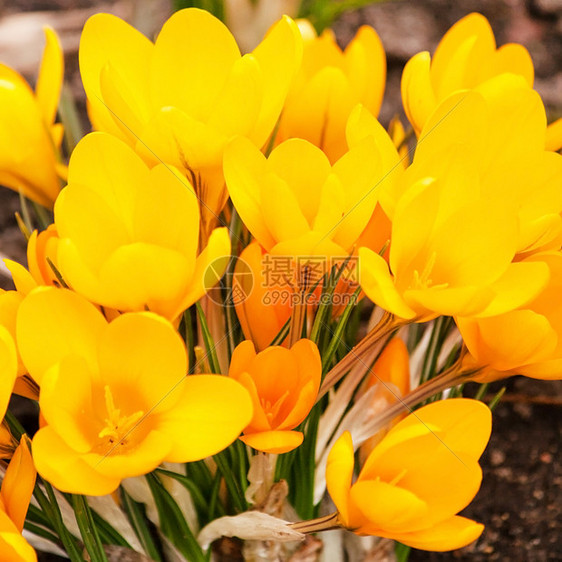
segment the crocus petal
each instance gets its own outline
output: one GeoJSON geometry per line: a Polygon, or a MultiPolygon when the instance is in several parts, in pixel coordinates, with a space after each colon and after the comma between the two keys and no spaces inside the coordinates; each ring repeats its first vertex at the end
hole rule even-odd
{"type": "Polygon", "coordinates": [[[120,481],[119,477],[103,475],[85,462],[81,455],[70,448],[58,435],[53,429],[48,426],[38,430],[33,440],[33,458],[39,474],[59,490],[64,492],[91,495],[105,495],[114,491],[119,485],[120,481]]]}
{"type": "Polygon", "coordinates": [[[36,98],[42,112],[45,123],[50,124],[54,123],[59,100],[61,87],[63,82],[64,62],[63,54],[58,37],[52,28],[46,26],[44,30],[46,43],[43,55],[40,72],[37,80],[36,91],[36,98]]]}
{"type": "MultiPolygon", "coordinates": [[[[100,371],[103,375],[103,384],[107,384],[112,388],[134,388],[140,400],[144,401],[151,414],[167,410],[174,406],[174,400],[179,400],[179,394],[172,391],[176,385],[182,381],[187,372],[187,353],[182,339],[170,323],[157,315],[149,312],[134,314],[123,314],[110,323],[100,338],[99,349],[99,359],[100,371]]],[[[115,396],[117,404],[125,401],[130,390],[126,390],[124,396],[115,396]]]]}
{"type": "Polygon", "coordinates": [[[261,152],[254,147],[248,140],[242,137],[238,137],[229,143],[225,150],[223,163],[225,176],[229,193],[233,203],[245,224],[262,246],[270,249],[275,243],[262,214],[261,203],[261,192],[260,183],[266,172],[267,161],[261,152]]]}
{"type": "Polygon", "coordinates": [[[9,560],[15,562],[37,562],[37,556],[34,550],[27,542],[13,523],[7,514],[0,510],[0,557],[5,560],[9,560]]]}
{"type": "Polygon", "coordinates": [[[18,358],[15,343],[12,336],[4,326],[0,325],[0,416],[4,416],[7,409],[18,371],[18,358]]]}
{"type": "Polygon", "coordinates": [[[171,462],[190,462],[210,456],[222,450],[236,439],[252,418],[252,403],[247,391],[237,382],[229,378],[216,375],[189,375],[174,390],[180,394],[177,406],[172,410],[157,415],[156,428],[163,433],[170,436],[173,441],[172,449],[165,459],[171,462]]]}
{"type": "Polygon", "coordinates": [[[351,487],[350,496],[350,501],[354,503],[368,522],[368,525],[362,525],[359,532],[364,533],[371,527],[374,535],[379,528],[388,531],[398,531],[404,529],[424,518],[428,511],[428,505],[409,490],[394,486],[382,481],[371,480],[358,482],[351,487]]]}
{"type": "Polygon", "coordinates": [[[344,524],[347,524],[349,520],[349,493],[351,486],[354,467],[354,451],[351,436],[349,432],[344,432],[334,445],[331,450],[328,457],[326,469],[326,482],[328,491],[332,499],[338,510],[340,517],[344,524]]]}
{"type": "Polygon", "coordinates": [[[393,534],[389,536],[413,548],[437,552],[441,552],[458,549],[468,545],[477,539],[482,533],[485,526],[474,521],[460,516],[455,516],[436,524],[428,529],[410,533],[393,534]]]}
{"type": "Polygon", "coordinates": [[[251,137],[256,146],[261,147],[266,141],[278,118],[294,75],[300,64],[302,55],[302,39],[296,23],[287,16],[283,16],[281,20],[272,26],[263,40],[252,53],[260,65],[264,79],[264,95],[257,123],[251,137]]]}
{"type": "Polygon", "coordinates": [[[40,405],[43,418],[64,442],[75,451],[82,453],[89,451],[98,436],[90,421],[97,418],[92,406],[92,374],[83,358],[75,355],[70,355],[62,358],[60,362],[49,369],[45,372],[41,382],[40,405]]]}
{"type": "Polygon", "coordinates": [[[223,227],[213,230],[209,238],[207,245],[196,259],[192,275],[187,290],[184,294],[179,304],[171,311],[167,313],[167,317],[171,319],[175,318],[197,301],[221,278],[228,265],[231,248],[231,244],[228,229],[223,227]]]}
{"type": "Polygon", "coordinates": [[[92,371],[97,372],[97,348],[100,335],[107,325],[101,313],[90,303],[82,297],[68,290],[38,287],[20,305],[17,323],[17,338],[20,354],[32,377],[40,384],[45,371],[64,357],[75,353],[84,358],[92,371]]]}
{"type": "MultiPolygon", "coordinates": [[[[172,445],[170,436],[158,431],[150,431],[133,449],[123,451],[116,447],[114,451],[110,450],[104,455],[93,453],[84,455],[81,460],[102,476],[109,478],[118,478],[119,480],[148,473],[155,469],[166,457],[172,445]]],[[[138,428],[134,427],[128,436],[133,439],[138,428]]],[[[92,493],[91,495],[106,495],[92,493]]]]}
{"type": "Polygon", "coordinates": [[[194,9],[185,9],[177,12],[171,16],[163,26],[155,43],[150,76],[151,96],[155,105],[159,107],[174,106],[199,119],[204,119],[211,113],[217,98],[227,81],[231,68],[240,57],[240,52],[233,37],[224,24],[204,10],[194,9]],[[182,65],[177,64],[179,52],[181,54],[182,65]],[[201,45],[207,46],[201,50],[201,45]]]}
{"type": "Polygon", "coordinates": [[[304,436],[301,432],[295,431],[283,431],[265,431],[257,433],[246,434],[240,437],[245,444],[259,451],[272,454],[282,454],[290,451],[298,447],[302,444],[304,436]]]}
{"type": "Polygon", "coordinates": [[[149,65],[153,49],[152,43],[139,32],[118,17],[108,14],[94,14],[86,23],[82,31],[79,54],[80,72],[89,103],[89,112],[96,129],[106,131],[124,140],[129,138],[118,124],[119,109],[113,108],[109,109],[103,99],[100,84],[100,74],[109,61],[115,70],[131,86],[127,93],[135,95],[134,104],[146,107],[148,103],[147,88],[149,65]]]}
{"type": "Polygon", "coordinates": [[[419,135],[423,126],[437,102],[430,78],[430,70],[431,58],[429,52],[425,51],[417,54],[408,61],[403,71],[401,83],[401,90],[405,113],[415,130],[417,135],[419,135]]]}
{"type": "Polygon", "coordinates": [[[1,496],[8,515],[20,532],[23,530],[24,523],[30,501],[32,496],[37,474],[33,462],[30,449],[30,442],[25,434],[21,439],[19,444],[8,466],[2,483],[1,496]]]}
{"type": "Polygon", "coordinates": [[[396,315],[401,318],[412,319],[416,317],[416,312],[408,306],[399,294],[395,286],[389,271],[387,262],[380,256],[368,248],[359,248],[361,287],[369,298],[384,309],[396,315]]]}

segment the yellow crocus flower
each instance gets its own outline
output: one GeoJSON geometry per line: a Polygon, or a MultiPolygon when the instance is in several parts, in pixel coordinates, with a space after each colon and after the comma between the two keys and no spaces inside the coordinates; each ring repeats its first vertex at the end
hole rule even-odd
{"type": "Polygon", "coordinates": [[[516,374],[520,374],[534,378],[555,380],[562,378],[562,303],[559,295],[562,290],[562,253],[558,251],[538,254],[528,257],[525,262],[544,262],[550,270],[550,278],[548,284],[532,301],[516,310],[488,318],[455,318],[469,354],[463,358],[468,368],[475,366],[484,371],[478,375],[477,380],[482,381],[493,380],[516,374]]]}
{"type": "Polygon", "coordinates": [[[30,293],[22,303],[18,314],[17,337],[21,355],[30,373],[41,387],[40,406],[45,424],[33,438],[33,456],[39,474],[62,491],[91,495],[104,495],[116,490],[122,479],[150,472],[162,462],[190,462],[215,454],[235,440],[252,417],[252,404],[247,392],[237,381],[218,375],[187,375],[187,353],[183,341],[170,323],[158,315],[148,312],[122,314],[109,324],[96,307],[77,294],[65,289],[39,287],[30,293]]]}
{"type": "Polygon", "coordinates": [[[512,310],[533,298],[544,286],[548,279],[548,267],[542,263],[513,263],[517,249],[518,225],[516,215],[504,201],[483,196],[480,192],[477,172],[460,156],[448,160],[447,170],[443,170],[439,177],[428,177],[418,180],[404,192],[397,205],[392,222],[391,241],[388,263],[377,253],[367,248],[359,248],[360,268],[360,283],[367,296],[381,307],[400,318],[418,321],[424,321],[440,315],[489,316],[512,310]]]}
{"type": "Polygon", "coordinates": [[[389,136],[383,128],[365,108],[357,106],[349,117],[347,128],[348,151],[332,165],[323,151],[305,139],[288,139],[276,147],[267,158],[246,139],[241,137],[232,140],[225,151],[224,170],[230,196],[244,223],[260,244],[269,252],[275,255],[341,257],[349,255],[372,216],[380,193],[388,191],[402,169],[399,165],[399,157],[389,136]]]}
{"type": "Polygon", "coordinates": [[[59,238],[56,262],[64,280],[69,286],[95,303],[121,311],[151,310],[173,320],[205,294],[205,272],[210,263],[230,253],[230,240],[226,228],[214,229],[205,247],[198,251],[200,232],[199,204],[192,185],[172,166],[160,164],[150,169],[128,145],[109,134],[98,132],[83,137],[73,152],[69,166],[69,183],[57,200],[55,207],[55,223],[59,238]]]}
{"type": "Polygon", "coordinates": [[[350,434],[346,431],[336,443],[329,454],[326,474],[327,488],[338,510],[336,523],[361,535],[373,535],[394,539],[414,548],[437,551],[447,551],[463,547],[474,541],[483,531],[483,525],[456,514],[468,505],[480,488],[482,473],[478,461],[488,442],[491,431],[491,412],[484,403],[468,399],[452,399],[436,402],[421,408],[394,426],[369,455],[356,481],[352,483],[354,468],[354,450],[350,434]]]}
{"type": "Polygon", "coordinates": [[[344,51],[337,45],[334,33],[326,29],[319,38],[307,21],[299,22],[299,27],[306,25],[302,64],[287,97],[276,137],[277,143],[293,137],[305,139],[322,149],[333,164],[347,151],[346,136],[346,123],[354,107],[360,103],[375,116],[379,113],[384,91],[386,75],[386,58],[382,44],[375,30],[369,26],[362,26],[344,51]]]}
{"type": "Polygon", "coordinates": [[[165,162],[173,165],[189,176],[201,201],[204,224],[214,223],[227,198],[222,171],[223,148],[233,135],[244,135],[259,149],[265,144],[279,116],[290,84],[300,61],[302,50],[302,41],[295,23],[286,16],[273,26],[265,38],[252,53],[242,56],[230,31],[217,19],[207,12],[193,8],[178,11],[166,22],[154,43],[119,18],[108,14],[96,14],[85,23],[80,45],[80,69],[89,104],[90,117],[96,129],[114,134],[136,149],[150,166],[165,162]]]}
{"type": "Polygon", "coordinates": [[[437,105],[449,96],[459,90],[471,89],[483,84],[487,81],[504,73],[511,73],[521,76],[530,88],[534,79],[534,67],[528,51],[522,45],[509,43],[497,49],[493,32],[487,19],[479,13],[471,13],[454,24],[441,40],[432,59],[428,51],[418,53],[409,60],[403,71],[401,87],[403,103],[406,114],[416,133],[420,133],[427,120],[437,105]]]}
{"type": "Polygon", "coordinates": [[[0,184],[22,193],[27,197],[48,208],[52,207],[61,187],[59,175],[64,176],[66,172],[65,166],[60,164],[58,151],[63,135],[62,125],[54,123],[62,84],[64,65],[63,55],[57,35],[51,28],[45,27],[46,43],[35,93],[19,73],[5,65],[0,64],[0,184]]]}

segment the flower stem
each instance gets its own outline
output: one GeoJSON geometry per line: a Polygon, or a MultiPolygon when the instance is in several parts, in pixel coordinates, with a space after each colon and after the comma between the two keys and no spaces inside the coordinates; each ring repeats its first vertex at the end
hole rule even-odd
{"type": "Polygon", "coordinates": [[[306,534],[316,533],[316,532],[332,530],[340,528],[342,526],[339,520],[339,512],[335,512],[326,516],[314,519],[292,523],[287,526],[294,530],[306,534]]]}
{"type": "Polygon", "coordinates": [[[369,332],[360,342],[347,353],[343,359],[339,362],[326,374],[319,392],[317,400],[323,397],[346,373],[357,361],[361,361],[370,351],[375,344],[381,339],[385,337],[408,321],[398,319],[391,314],[385,312],[383,316],[374,329],[369,332]]]}

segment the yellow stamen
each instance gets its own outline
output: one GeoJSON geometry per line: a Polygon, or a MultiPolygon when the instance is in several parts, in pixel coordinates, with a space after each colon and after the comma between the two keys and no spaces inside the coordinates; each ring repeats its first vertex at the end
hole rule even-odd
{"type": "Polygon", "coordinates": [[[107,384],[104,389],[106,409],[108,416],[105,420],[106,426],[99,432],[98,437],[103,438],[108,437],[110,445],[117,442],[122,445],[126,444],[125,437],[140,419],[144,416],[144,411],[138,411],[130,415],[121,415],[121,410],[116,408],[110,388],[107,384]]]}

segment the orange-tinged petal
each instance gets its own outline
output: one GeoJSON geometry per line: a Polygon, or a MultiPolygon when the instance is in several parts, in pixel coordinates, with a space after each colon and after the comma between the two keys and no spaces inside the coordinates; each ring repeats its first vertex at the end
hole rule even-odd
{"type": "Polygon", "coordinates": [[[261,400],[256,383],[250,374],[246,372],[242,372],[237,376],[231,376],[246,388],[251,398],[253,406],[253,417],[249,424],[243,431],[249,433],[260,432],[266,432],[271,430],[271,420],[269,420],[264,409],[264,402],[261,400]]]}
{"type": "Polygon", "coordinates": [[[190,462],[216,454],[235,440],[250,421],[252,416],[252,402],[246,389],[236,381],[219,375],[189,375],[175,390],[181,394],[178,403],[174,409],[156,416],[156,429],[170,437],[173,443],[171,451],[165,459],[171,462],[190,462]]]}
{"type": "Polygon", "coordinates": [[[70,448],[58,435],[53,429],[48,426],[40,429],[32,439],[33,457],[38,473],[59,490],[65,492],[92,495],[105,495],[114,491],[120,483],[119,477],[103,475],[85,462],[81,455],[70,448]]]}
{"type": "Polygon", "coordinates": [[[393,538],[413,548],[437,552],[441,552],[458,549],[468,545],[477,539],[482,533],[485,526],[474,521],[460,516],[454,516],[427,529],[409,533],[392,534],[389,538],[393,538]]]}
{"type": "Polygon", "coordinates": [[[233,351],[229,367],[229,376],[236,379],[241,374],[247,370],[248,365],[252,363],[256,356],[255,347],[253,341],[247,340],[239,344],[233,351]]]}
{"type": "Polygon", "coordinates": [[[12,562],[37,562],[37,556],[34,550],[23,537],[20,532],[15,526],[7,514],[0,510],[0,557],[5,560],[12,562]]]}
{"type": "Polygon", "coordinates": [[[55,119],[63,80],[64,64],[63,54],[58,37],[54,30],[49,27],[44,27],[46,44],[43,54],[40,72],[37,80],[36,91],[36,98],[42,112],[45,123],[50,124],[54,123],[55,119]]]}
{"type": "Polygon", "coordinates": [[[60,361],[63,357],[76,353],[85,359],[92,372],[97,372],[97,348],[100,335],[105,328],[106,322],[101,313],[90,303],[82,297],[68,290],[38,287],[24,299],[20,306],[17,322],[17,340],[21,356],[32,377],[40,384],[42,376],[47,369],[60,361]]]}
{"type": "Polygon", "coordinates": [[[245,444],[259,451],[272,454],[282,454],[290,451],[298,447],[302,444],[304,436],[301,432],[295,431],[285,431],[276,430],[272,431],[264,431],[257,433],[244,434],[240,438],[245,444]]]}
{"type": "Polygon", "coordinates": [[[494,59],[496,73],[505,72],[515,73],[523,77],[529,86],[533,88],[534,76],[534,67],[532,59],[528,51],[523,45],[512,43],[501,46],[496,52],[494,59]]]}
{"type": "Polygon", "coordinates": [[[346,526],[350,524],[349,517],[349,497],[354,467],[354,453],[352,440],[349,432],[344,432],[331,449],[328,457],[326,469],[326,482],[328,491],[339,512],[340,518],[346,526]]]}
{"type": "Polygon", "coordinates": [[[30,442],[26,435],[21,438],[20,443],[10,461],[3,480],[0,494],[7,513],[19,531],[23,530],[24,523],[29,504],[32,496],[37,474],[33,462],[30,449],[30,442]]]}

